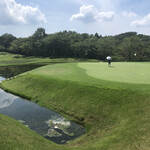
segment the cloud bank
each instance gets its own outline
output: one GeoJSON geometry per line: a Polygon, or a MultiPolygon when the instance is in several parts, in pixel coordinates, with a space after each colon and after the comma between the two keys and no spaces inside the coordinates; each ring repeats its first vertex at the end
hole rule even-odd
{"type": "Polygon", "coordinates": [[[149,26],[150,24],[150,12],[148,15],[143,17],[142,19],[133,21],[131,24],[131,26],[135,27],[136,26],[149,26]]]}
{"type": "Polygon", "coordinates": [[[78,14],[71,15],[73,16],[69,19],[72,21],[74,20],[81,21],[84,23],[90,23],[95,22],[100,20],[103,21],[108,21],[113,19],[115,15],[116,14],[112,11],[108,11],[100,12],[92,5],[84,5],[80,7],[80,10],[78,14]]]}
{"type": "Polygon", "coordinates": [[[22,5],[15,2],[17,1],[13,0],[0,0],[0,24],[3,25],[21,24],[32,24],[45,23],[46,21],[45,16],[37,7],[25,6],[22,5]]]}
{"type": "Polygon", "coordinates": [[[121,14],[125,17],[130,17],[128,18],[132,17],[136,17],[139,16],[135,13],[130,11],[130,12],[125,11],[121,14]]]}

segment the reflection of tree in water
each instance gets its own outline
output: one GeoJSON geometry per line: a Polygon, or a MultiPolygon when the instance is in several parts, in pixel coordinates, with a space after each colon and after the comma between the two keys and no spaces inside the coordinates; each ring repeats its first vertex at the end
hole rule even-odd
{"type": "Polygon", "coordinates": [[[4,66],[0,67],[0,76],[2,76],[6,78],[12,77],[27,71],[29,71],[38,67],[42,66],[44,65],[29,64],[31,65],[25,65],[11,66],[4,66]]]}

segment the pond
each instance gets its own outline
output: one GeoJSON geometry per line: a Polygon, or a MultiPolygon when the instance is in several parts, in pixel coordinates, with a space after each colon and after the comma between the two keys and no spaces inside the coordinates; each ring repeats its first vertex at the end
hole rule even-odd
{"type": "MultiPolygon", "coordinates": [[[[69,121],[57,113],[48,109],[39,106],[39,105],[19,97],[12,94],[6,92],[1,89],[0,90],[0,113],[9,116],[13,118],[27,127],[33,130],[42,136],[58,144],[64,144],[71,140],[72,140],[84,134],[86,132],[85,131],[84,127],[71,121],[69,121]]],[[[0,80],[4,80],[5,78],[0,76],[0,80]]]]}
{"type": "Polygon", "coordinates": [[[9,78],[20,74],[24,72],[26,72],[32,70],[41,66],[44,66],[44,64],[26,64],[28,65],[23,65],[9,66],[1,66],[0,69],[0,76],[2,76],[6,78],[9,78]]]}

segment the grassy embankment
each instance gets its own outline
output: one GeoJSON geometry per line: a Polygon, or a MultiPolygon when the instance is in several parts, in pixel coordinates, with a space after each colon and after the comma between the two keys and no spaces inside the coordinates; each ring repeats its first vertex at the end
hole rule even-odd
{"type": "Polygon", "coordinates": [[[33,56],[29,57],[26,57],[22,55],[8,53],[4,52],[0,52],[0,66],[16,65],[34,64],[46,64],[57,63],[72,62],[87,61],[93,61],[91,62],[95,61],[94,62],[98,60],[90,59],[92,60],[84,59],[80,59],[76,58],[78,59],[72,58],[57,58],[53,59],[47,58],[31,57],[33,56]]]}
{"type": "MultiPolygon", "coordinates": [[[[68,64],[58,64],[42,67],[23,74],[12,80],[2,83],[3,88],[7,90],[32,100],[48,108],[53,109],[65,115],[69,118],[80,122],[85,125],[87,131],[86,134],[65,146],[57,146],[41,137],[26,129],[14,121],[12,123],[5,125],[6,129],[1,128],[0,132],[2,140],[0,144],[6,149],[13,148],[17,148],[18,142],[22,143],[32,149],[32,145],[28,140],[24,142],[23,137],[27,139],[28,135],[33,140],[32,142],[37,144],[37,150],[39,144],[39,150],[42,143],[46,143],[43,148],[52,149],[85,149],[94,150],[117,149],[121,150],[134,149],[150,149],[150,127],[150,96],[149,92],[150,86],[149,87],[150,81],[146,79],[149,75],[149,63],[115,63],[113,68],[107,68],[107,63],[70,63],[68,64]],[[15,135],[19,138],[14,139],[12,135],[14,129],[13,124],[16,124],[15,128],[19,129],[19,125],[21,128],[21,132],[24,132],[24,134],[16,132],[15,135]],[[134,70],[130,76],[129,70],[134,70]],[[39,141],[34,136],[40,138],[39,141]],[[141,68],[145,68],[144,70],[140,71],[141,68]]],[[[8,118],[4,122],[0,124],[3,127],[8,118]]]]}

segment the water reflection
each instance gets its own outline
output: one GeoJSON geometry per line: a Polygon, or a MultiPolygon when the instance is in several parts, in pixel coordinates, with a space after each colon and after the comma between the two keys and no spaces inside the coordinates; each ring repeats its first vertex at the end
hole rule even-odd
{"type": "Polygon", "coordinates": [[[62,135],[62,133],[61,135],[58,131],[57,133],[57,129],[61,130],[66,134],[70,136],[74,136],[74,134],[68,131],[69,127],[71,127],[71,122],[66,120],[65,118],[54,118],[56,119],[51,119],[47,121],[46,122],[50,128],[48,131],[48,132],[47,136],[52,137],[58,137],[62,135]]]}
{"type": "Polygon", "coordinates": [[[0,69],[0,76],[3,76],[1,77],[0,78],[4,77],[7,78],[8,78],[21,74],[21,73],[29,71],[42,66],[45,64],[30,64],[28,65],[22,65],[8,66],[1,66],[0,69]]]}
{"type": "Polygon", "coordinates": [[[66,119],[55,112],[40,106],[36,104],[21,98],[13,95],[9,93],[7,93],[1,89],[0,90],[0,113],[4,114],[13,118],[17,120],[21,123],[48,139],[56,143],[60,144],[64,144],[68,141],[72,140],[84,134],[84,132],[85,132],[83,127],[73,122],[66,120],[66,119]]]}
{"type": "Polygon", "coordinates": [[[5,80],[5,78],[0,76],[0,82],[4,80],[5,80]]]}
{"type": "Polygon", "coordinates": [[[17,96],[14,96],[8,93],[4,93],[2,89],[0,89],[0,108],[2,108],[10,106],[13,102],[16,97],[17,96]]]}

